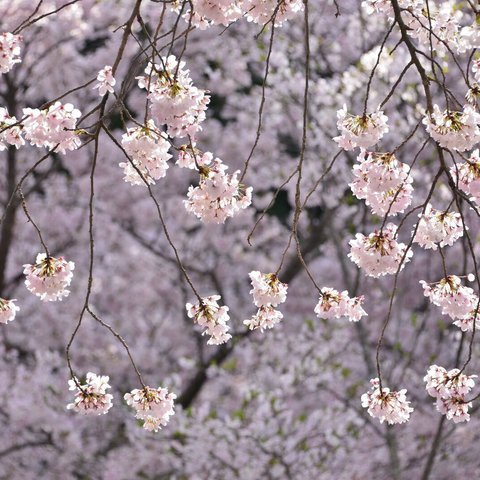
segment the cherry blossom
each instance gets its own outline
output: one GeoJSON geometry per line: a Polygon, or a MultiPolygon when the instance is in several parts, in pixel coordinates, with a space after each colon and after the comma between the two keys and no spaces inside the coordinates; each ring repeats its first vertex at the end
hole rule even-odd
{"type": "Polygon", "coordinates": [[[443,247],[447,245],[452,245],[459,238],[463,236],[463,224],[460,213],[450,212],[436,210],[432,208],[431,204],[427,204],[424,213],[419,215],[420,220],[413,241],[417,243],[423,248],[436,250],[438,246],[443,247]]]}
{"type": "Polygon", "coordinates": [[[17,149],[25,144],[25,142],[21,135],[21,126],[16,124],[18,123],[16,118],[9,115],[7,109],[0,107],[0,152],[6,149],[8,145],[14,145],[17,149]]]}
{"type": "Polygon", "coordinates": [[[467,410],[472,407],[472,403],[467,401],[461,396],[452,396],[450,397],[438,397],[436,403],[436,407],[439,412],[445,415],[447,419],[451,420],[455,423],[458,423],[470,420],[470,416],[467,410]]]}
{"type": "Polygon", "coordinates": [[[381,111],[377,111],[373,113],[362,115],[353,115],[348,113],[346,105],[343,108],[337,111],[337,126],[341,134],[333,139],[339,146],[345,150],[352,150],[357,147],[366,149],[376,144],[389,130],[387,125],[388,117],[381,111]]]}
{"type": "Polygon", "coordinates": [[[160,388],[154,389],[147,386],[143,389],[135,389],[130,392],[125,394],[124,398],[129,406],[133,407],[136,412],[135,417],[144,421],[143,426],[144,429],[157,432],[162,426],[166,426],[170,417],[174,415],[174,402],[176,395],[168,392],[168,388],[160,388]]]}
{"type": "Polygon", "coordinates": [[[321,290],[321,295],[314,311],[319,318],[324,318],[328,319],[337,318],[344,316],[348,317],[350,321],[360,321],[361,317],[367,315],[362,306],[364,300],[364,296],[354,297],[350,298],[347,291],[343,291],[340,293],[335,289],[327,287],[323,287],[321,290]]]}
{"type": "Polygon", "coordinates": [[[44,146],[51,150],[56,147],[57,151],[64,153],[68,150],[74,150],[78,148],[81,143],[75,131],[77,119],[81,117],[81,112],[69,103],[63,104],[56,102],[47,109],[43,110],[27,108],[23,108],[23,114],[27,117],[22,123],[24,131],[25,137],[31,144],[39,147],[44,146]]]}
{"type": "Polygon", "coordinates": [[[97,375],[89,371],[86,375],[86,380],[83,385],[76,379],[72,379],[68,381],[70,391],[76,391],[74,402],[67,405],[67,409],[72,410],[84,415],[95,415],[106,414],[112,406],[113,395],[105,393],[111,387],[108,383],[110,377],[97,375]]]}
{"type": "Polygon", "coordinates": [[[60,300],[69,295],[70,291],[66,289],[71,283],[75,266],[73,262],[67,261],[62,257],[57,258],[53,257],[49,257],[44,253],[39,253],[36,258],[35,264],[25,264],[23,272],[26,276],[25,284],[30,292],[38,296],[43,301],[55,301],[60,300]]]}
{"type": "Polygon", "coordinates": [[[379,380],[376,378],[370,380],[371,387],[371,391],[362,395],[361,400],[363,408],[368,408],[368,412],[371,416],[379,419],[382,424],[385,420],[389,425],[407,422],[414,409],[410,407],[410,403],[406,398],[407,389],[403,389],[397,392],[384,387],[380,392],[379,380]]]}
{"type": "Polygon", "coordinates": [[[225,306],[220,307],[217,301],[221,299],[221,295],[213,295],[202,299],[201,303],[195,304],[187,303],[186,308],[188,317],[193,318],[195,323],[205,328],[201,335],[207,334],[211,337],[206,344],[213,345],[217,345],[225,343],[232,337],[228,332],[230,328],[227,323],[230,318],[228,314],[229,308],[225,306]]]}
{"type": "Polygon", "coordinates": [[[433,113],[424,117],[423,122],[426,126],[427,131],[433,139],[439,143],[444,148],[462,151],[472,149],[480,140],[480,130],[478,125],[480,122],[480,114],[474,110],[471,106],[465,106],[462,112],[446,110],[442,112],[437,104],[435,104],[433,113]]]}
{"type": "Polygon", "coordinates": [[[3,74],[9,72],[15,64],[21,62],[20,55],[20,44],[22,40],[22,36],[13,34],[9,32],[4,33],[0,34],[0,74],[3,74]]]}
{"type": "Polygon", "coordinates": [[[258,307],[262,307],[268,305],[275,307],[282,303],[284,303],[286,299],[288,286],[284,283],[280,282],[276,274],[272,273],[264,274],[258,271],[251,271],[249,274],[253,288],[250,292],[254,298],[254,304],[258,307]]]}
{"type": "Polygon", "coordinates": [[[146,76],[137,77],[139,87],[147,90],[150,103],[151,116],[158,125],[167,125],[167,132],[172,137],[194,136],[200,128],[200,124],[205,120],[205,111],[210,100],[207,92],[194,86],[189,75],[189,70],[184,70],[185,62],[181,61],[178,65],[176,57],[172,55],[162,58],[162,65],[149,63],[145,70],[146,76]]]}
{"type": "Polygon", "coordinates": [[[471,389],[476,385],[474,380],[478,375],[472,375],[468,376],[460,372],[460,370],[455,368],[449,371],[442,367],[435,365],[431,365],[428,370],[427,374],[424,378],[426,385],[427,392],[432,396],[436,398],[442,397],[463,396],[469,393],[471,389]]]}
{"type": "Polygon", "coordinates": [[[188,200],[184,201],[185,207],[187,211],[192,213],[206,223],[224,223],[226,219],[236,214],[239,210],[247,208],[251,204],[252,192],[252,187],[246,188],[239,183],[238,176],[241,171],[236,171],[231,175],[226,173],[227,167],[220,159],[215,158],[208,167],[199,166],[200,179],[198,187],[190,186],[187,194],[188,200]]]}
{"type": "Polygon", "coordinates": [[[99,96],[103,97],[107,92],[114,93],[113,87],[115,86],[116,82],[115,78],[113,77],[112,68],[111,66],[106,66],[100,70],[97,76],[97,82],[93,88],[98,90],[99,96]]]}
{"type": "Polygon", "coordinates": [[[393,223],[389,223],[381,230],[376,230],[367,236],[357,233],[354,239],[349,242],[351,250],[348,256],[358,267],[363,269],[368,276],[377,277],[388,274],[393,274],[402,269],[411,258],[414,253],[410,250],[405,254],[407,247],[404,243],[399,243],[394,239],[398,228],[393,223]],[[401,263],[404,256],[403,262],[401,263]]]}
{"type": "Polygon", "coordinates": [[[258,329],[262,332],[266,329],[271,329],[281,321],[283,317],[283,315],[280,311],[275,309],[271,304],[261,305],[260,307],[255,315],[254,315],[249,319],[243,321],[243,324],[247,326],[250,330],[254,330],[258,329]]]}
{"type": "Polygon", "coordinates": [[[371,207],[373,213],[377,215],[395,215],[405,210],[410,205],[412,196],[413,189],[412,185],[413,180],[410,174],[410,170],[409,166],[398,161],[393,153],[379,153],[362,151],[358,156],[359,164],[354,165],[353,169],[353,173],[356,178],[350,185],[353,193],[357,198],[366,200],[366,204],[371,207]]]}
{"type": "Polygon", "coordinates": [[[480,203],[480,161],[479,150],[475,149],[471,154],[468,161],[454,165],[450,170],[450,173],[454,179],[458,182],[458,187],[472,196],[476,203],[480,203]]]}
{"type": "Polygon", "coordinates": [[[472,310],[476,309],[479,300],[472,288],[461,285],[461,279],[457,276],[451,275],[434,284],[429,284],[421,279],[420,283],[424,290],[424,295],[429,298],[430,302],[438,306],[442,307],[442,314],[449,315],[452,319],[463,318],[470,315],[472,310]]]}
{"type": "Polygon", "coordinates": [[[6,324],[14,320],[17,312],[21,309],[16,305],[15,306],[16,299],[8,300],[0,298],[0,323],[6,324]]]}
{"type": "Polygon", "coordinates": [[[144,127],[136,127],[128,129],[126,134],[123,135],[121,143],[126,152],[133,161],[134,166],[129,162],[123,162],[118,165],[124,169],[124,180],[134,185],[145,185],[145,181],[149,184],[154,184],[156,180],[164,177],[169,166],[167,161],[173,156],[168,153],[170,144],[165,133],[159,131],[152,120],[149,120],[144,127]],[[141,172],[142,178],[138,172],[141,172]]]}

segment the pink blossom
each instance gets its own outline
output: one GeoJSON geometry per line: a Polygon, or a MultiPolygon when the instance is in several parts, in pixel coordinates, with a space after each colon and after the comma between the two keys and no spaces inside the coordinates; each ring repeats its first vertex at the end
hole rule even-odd
{"type": "Polygon", "coordinates": [[[68,262],[62,257],[57,258],[53,257],[49,257],[44,253],[38,253],[35,264],[24,264],[24,273],[26,276],[25,284],[30,292],[38,296],[43,301],[51,301],[62,300],[62,298],[68,296],[70,292],[67,288],[70,284],[73,277],[74,263],[70,261],[68,262]]]}
{"type": "Polygon", "coordinates": [[[112,406],[112,402],[113,396],[105,391],[110,388],[108,376],[99,376],[89,371],[86,376],[86,383],[81,385],[77,379],[72,379],[68,381],[69,386],[69,390],[76,391],[74,402],[67,405],[67,409],[71,409],[83,415],[95,415],[106,414],[112,406]]]}
{"type": "Polygon", "coordinates": [[[16,299],[8,300],[0,298],[0,323],[6,324],[9,322],[15,320],[16,312],[21,309],[15,305],[16,299]]]}
{"type": "Polygon", "coordinates": [[[321,289],[319,301],[314,310],[314,311],[319,318],[327,318],[325,319],[338,318],[344,316],[348,317],[350,321],[359,321],[361,317],[367,315],[362,306],[364,300],[364,296],[354,297],[350,298],[347,291],[342,291],[340,294],[336,289],[325,287],[321,289]]]}
{"type": "Polygon", "coordinates": [[[371,391],[362,395],[361,400],[363,408],[368,408],[368,412],[371,416],[379,419],[382,424],[385,420],[389,424],[403,423],[408,421],[411,413],[414,409],[410,407],[410,403],[406,398],[406,389],[391,392],[389,388],[384,388],[380,391],[378,378],[370,380],[371,386],[371,391]]]}
{"type": "Polygon", "coordinates": [[[155,389],[147,386],[143,389],[135,389],[130,392],[125,394],[124,398],[129,406],[133,407],[136,412],[135,417],[144,421],[143,428],[150,431],[158,431],[162,426],[166,426],[170,417],[174,415],[174,402],[176,395],[168,392],[168,388],[160,388],[155,389]]]}
{"type": "Polygon", "coordinates": [[[189,318],[193,318],[195,323],[205,328],[201,335],[207,334],[211,337],[206,344],[213,345],[217,345],[225,343],[232,337],[227,333],[230,327],[227,324],[229,317],[228,312],[229,308],[225,306],[220,307],[217,301],[221,299],[221,295],[213,295],[202,299],[201,303],[195,304],[186,303],[187,314],[189,318]]]}
{"type": "Polygon", "coordinates": [[[405,254],[407,246],[403,243],[399,243],[395,240],[395,236],[397,228],[393,223],[388,223],[381,231],[376,230],[367,237],[360,233],[357,233],[355,238],[349,242],[351,250],[348,256],[358,267],[363,269],[368,276],[377,277],[388,274],[393,274],[402,269],[411,258],[414,253],[410,250],[405,254]],[[403,256],[405,257],[401,263],[403,256]]]}
{"type": "Polygon", "coordinates": [[[22,40],[22,36],[13,34],[9,32],[4,33],[0,34],[0,75],[9,72],[14,65],[21,62],[20,55],[20,43],[22,40]]]}
{"type": "Polygon", "coordinates": [[[112,68],[111,66],[106,66],[99,71],[97,78],[98,83],[95,84],[94,89],[98,89],[99,96],[103,97],[107,92],[114,93],[113,87],[115,86],[116,82],[115,78],[113,77],[112,68]]]}

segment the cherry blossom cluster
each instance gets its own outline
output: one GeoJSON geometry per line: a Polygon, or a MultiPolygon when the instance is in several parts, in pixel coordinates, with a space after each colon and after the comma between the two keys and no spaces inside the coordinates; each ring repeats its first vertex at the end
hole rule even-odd
{"type": "Polygon", "coordinates": [[[21,62],[20,55],[20,44],[22,40],[22,36],[13,34],[9,32],[4,33],[0,34],[0,74],[8,73],[14,65],[21,62]]]}
{"type": "Polygon", "coordinates": [[[228,332],[230,328],[227,323],[230,318],[228,314],[229,308],[226,306],[219,306],[218,301],[222,298],[219,294],[203,298],[198,304],[187,303],[186,308],[188,317],[193,318],[195,323],[205,328],[201,335],[209,334],[210,338],[206,344],[213,345],[217,345],[225,343],[232,337],[228,332]]]}
{"type": "Polygon", "coordinates": [[[0,152],[6,149],[8,145],[13,145],[17,148],[24,146],[25,142],[21,135],[21,126],[16,124],[18,123],[16,118],[9,115],[7,109],[0,107],[0,152]]]}
{"type": "Polygon", "coordinates": [[[475,385],[475,379],[478,375],[472,375],[468,376],[461,373],[459,369],[453,369],[449,371],[442,367],[435,365],[431,365],[428,370],[427,374],[424,378],[428,394],[436,399],[436,407],[439,412],[445,415],[447,419],[452,420],[456,423],[470,420],[470,416],[468,410],[473,404],[465,400],[465,397],[475,385]]]}
{"type": "Polygon", "coordinates": [[[68,150],[74,150],[78,148],[81,143],[75,131],[77,119],[81,118],[81,112],[69,103],[63,104],[57,101],[47,109],[42,110],[27,108],[23,108],[23,113],[27,118],[22,122],[25,138],[33,145],[40,147],[44,146],[50,149],[57,147],[57,151],[64,153],[68,150]]]}
{"type": "Polygon", "coordinates": [[[6,324],[14,320],[16,315],[16,312],[19,311],[19,307],[15,305],[16,299],[8,300],[0,298],[0,323],[6,324]]]}
{"type": "Polygon", "coordinates": [[[276,0],[244,0],[244,8],[247,16],[247,20],[263,25],[273,20],[272,19],[275,14],[274,21],[275,26],[280,26],[283,22],[292,18],[304,9],[303,0],[283,0],[279,2],[276,0]]]}
{"type": "MultiPolygon", "coordinates": [[[[283,0],[279,2],[276,0],[193,0],[189,2],[193,7],[193,11],[188,10],[183,16],[185,20],[197,28],[204,29],[214,24],[227,26],[244,16],[250,21],[263,25],[274,20],[275,26],[279,26],[285,21],[293,17],[299,12],[303,10],[303,0],[283,0]]],[[[180,2],[177,1],[172,4],[173,10],[178,12],[180,8],[180,2]]]]}
{"type": "Polygon", "coordinates": [[[452,212],[440,211],[432,208],[431,204],[427,204],[424,213],[419,215],[420,219],[413,241],[417,243],[423,248],[436,250],[438,246],[443,247],[448,245],[451,246],[459,238],[463,236],[463,224],[460,213],[452,212]]]}
{"type": "Polygon", "coordinates": [[[123,162],[118,165],[124,169],[124,180],[134,185],[145,185],[145,181],[149,184],[154,184],[156,180],[164,177],[168,168],[168,160],[173,156],[168,153],[170,146],[165,133],[158,130],[152,120],[148,120],[147,124],[142,127],[129,128],[122,138],[121,142],[123,147],[133,162],[133,166],[130,162],[123,162]]]}
{"type": "Polygon", "coordinates": [[[106,376],[99,376],[89,371],[86,376],[86,380],[84,384],[80,384],[77,378],[69,380],[69,390],[76,391],[74,402],[67,405],[67,409],[71,409],[83,415],[95,415],[106,414],[112,406],[112,402],[113,396],[105,392],[111,387],[108,383],[110,377],[106,376]]]}
{"type": "Polygon", "coordinates": [[[465,325],[464,330],[473,320],[479,299],[472,288],[467,287],[461,284],[461,279],[457,276],[451,275],[434,284],[429,284],[422,280],[420,282],[424,290],[424,295],[429,298],[430,302],[442,308],[442,314],[449,315],[453,320],[457,319],[464,320],[456,326],[465,325]]]}
{"type": "Polygon", "coordinates": [[[362,395],[361,400],[362,406],[368,409],[368,412],[371,416],[379,419],[382,424],[385,420],[389,424],[400,424],[408,421],[414,409],[410,407],[410,403],[406,397],[407,390],[403,389],[397,392],[392,391],[388,388],[383,388],[380,392],[379,379],[375,378],[370,380],[372,390],[362,395]]]}
{"type": "Polygon", "coordinates": [[[353,115],[348,113],[346,105],[343,108],[337,111],[337,127],[342,135],[332,138],[339,146],[345,150],[352,150],[357,147],[366,149],[376,144],[389,130],[387,123],[388,117],[381,111],[377,111],[373,113],[362,115],[353,115]]]}
{"type": "Polygon", "coordinates": [[[162,65],[149,63],[145,70],[146,76],[137,77],[139,87],[147,90],[150,103],[150,111],[153,119],[159,125],[166,125],[169,137],[179,137],[194,136],[205,118],[205,111],[210,100],[206,92],[194,86],[189,74],[189,70],[185,70],[185,62],[178,63],[175,56],[162,57],[162,65]]]}
{"type": "Polygon", "coordinates": [[[321,295],[314,311],[319,318],[333,319],[332,318],[348,317],[349,321],[357,322],[364,316],[368,315],[362,307],[364,297],[362,296],[350,298],[347,291],[338,292],[337,290],[327,287],[323,287],[321,290],[321,295]]]}
{"type": "Polygon", "coordinates": [[[475,149],[471,154],[468,161],[454,165],[450,170],[450,172],[454,180],[458,183],[458,187],[473,197],[476,203],[480,204],[480,161],[479,150],[475,149]]]}
{"type": "Polygon", "coordinates": [[[116,82],[115,78],[113,77],[112,68],[111,66],[106,66],[100,70],[97,76],[97,82],[93,88],[98,90],[99,96],[103,97],[107,92],[114,93],[113,87],[115,86],[116,82]]]}
{"type": "Polygon", "coordinates": [[[410,250],[406,251],[407,247],[404,243],[400,243],[395,240],[397,228],[393,223],[388,223],[383,229],[375,231],[367,236],[360,233],[356,234],[355,238],[350,241],[351,250],[348,256],[358,267],[363,269],[368,276],[377,277],[388,274],[393,274],[403,269],[405,265],[411,258],[414,253],[410,250]]]}
{"type": "Polygon", "coordinates": [[[285,302],[287,294],[288,285],[279,281],[277,275],[273,273],[265,274],[258,271],[251,271],[249,275],[253,289],[249,290],[254,299],[254,304],[258,307],[258,311],[249,319],[242,322],[251,330],[259,329],[262,333],[266,328],[271,329],[282,320],[283,315],[280,311],[275,309],[278,305],[285,302]]]}
{"type": "Polygon", "coordinates": [[[460,151],[468,150],[474,147],[480,140],[480,131],[479,127],[480,119],[480,115],[475,109],[470,106],[465,106],[463,112],[446,110],[442,112],[437,104],[433,106],[434,110],[432,114],[428,114],[424,117],[423,121],[430,136],[444,148],[460,151]]]}
{"type": "Polygon", "coordinates": [[[409,166],[398,161],[393,153],[379,153],[362,151],[358,157],[359,164],[354,165],[353,169],[353,173],[356,178],[350,185],[353,193],[358,199],[365,199],[367,205],[371,207],[373,213],[377,215],[395,215],[404,211],[411,203],[413,189],[412,184],[413,180],[410,174],[410,170],[409,166]]]}
{"type": "Polygon", "coordinates": [[[252,187],[247,188],[240,184],[238,178],[239,171],[234,172],[232,175],[226,173],[227,167],[220,159],[216,158],[207,166],[199,165],[200,180],[198,186],[194,187],[190,185],[187,195],[188,199],[184,201],[185,207],[187,211],[192,213],[206,223],[224,223],[227,218],[231,217],[241,210],[246,208],[251,204],[252,194],[252,187]]]}
{"type": "Polygon", "coordinates": [[[143,421],[143,428],[149,431],[157,432],[162,426],[166,426],[169,420],[169,417],[174,415],[174,402],[176,395],[168,392],[168,388],[160,388],[155,389],[147,386],[142,389],[135,389],[130,392],[125,394],[124,397],[128,405],[132,407],[136,412],[135,417],[143,421]]]}
{"type": "Polygon", "coordinates": [[[43,301],[53,301],[62,300],[62,298],[68,296],[70,292],[67,288],[71,283],[75,266],[73,262],[67,261],[62,257],[57,258],[53,257],[49,257],[44,253],[39,253],[36,258],[35,264],[25,264],[23,273],[26,275],[25,285],[29,291],[39,297],[43,301]]]}

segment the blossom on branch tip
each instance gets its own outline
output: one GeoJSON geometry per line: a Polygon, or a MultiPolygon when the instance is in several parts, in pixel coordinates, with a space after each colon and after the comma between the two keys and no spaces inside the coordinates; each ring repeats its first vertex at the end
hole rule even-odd
{"type": "Polygon", "coordinates": [[[387,123],[388,117],[381,111],[377,111],[373,113],[362,115],[353,115],[348,113],[346,105],[343,108],[337,111],[337,126],[341,135],[332,139],[344,150],[352,150],[357,147],[366,149],[376,144],[389,130],[387,123]]]}
{"type": "Polygon", "coordinates": [[[388,223],[383,229],[375,231],[367,236],[357,232],[355,239],[350,240],[351,251],[348,256],[359,268],[363,269],[368,276],[377,277],[388,274],[394,274],[398,271],[401,271],[414,254],[410,249],[407,251],[407,246],[403,243],[399,243],[394,239],[398,228],[392,223],[388,223]]]}
{"type": "Polygon", "coordinates": [[[125,394],[124,398],[128,405],[132,407],[136,412],[135,417],[144,421],[143,426],[144,429],[157,432],[162,426],[166,426],[170,417],[174,415],[174,402],[176,395],[168,392],[168,388],[160,388],[155,389],[147,386],[142,389],[135,389],[130,392],[125,394]]]}
{"type": "Polygon", "coordinates": [[[4,33],[0,34],[0,75],[9,72],[14,65],[21,62],[20,55],[21,51],[20,47],[20,43],[22,40],[22,36],[13,34],[9,32],[4,33]]]}
{"type": "Polygon", "coordinates": [[[23,113],[27,118],[22,122],[25,138],[33,145],[40,147],[44,146],[51,150],[56,147],[59,152],[64,153],[68,150],[74,150],[78,148],[81,143],[75,130],[77,121],[81,116],[81,112],[69,103],[63,104],[56,102],[47,109],[42,110],[27,108],[23,108],[23,113]]]}
{"type": "Polygon", "coordinates": [[[183,201],[187,211],[192,213],[206,223],[224,223],[227,218],[231,217],[241,210],[246,208],[251,204],[252,192],[252,187],[247,188],[243,185],[239,183],[238,177],[239,171],[234,172],[232,175],[226,173],[227,167],[220,159],[216,158],[209,166],[205,167],[199,166],[200,179],[198,187],[190,186],[187,194],[188,200],[183,201]]]}
{"type": "Polygon", "coordinates": [[[266,329],[271,329],[283,319],[283,315],[280,311],[275,309],[272,305],[262,305],[258,310],[257,313],[253,315],[250,319],[243,321],[243,324],[247,326],[249,330],[255,330],[259,329],[262,333],[266,329]]]}
{"type": "Polygon", "coordinates": [[[68,296],[70,292],[67,288],[70,284],[73,277],[74,263],[66,260],[62,257],[57,258],[53,257],[49,257],[44,253],[38,253],[35,264],[25,264],[23,272],[26,276],[25,284],[30,292],[38,296],[43,301],[51,301],[62,300],[62,298],[68,296]]]}
{"type": "Polygon", "coordinates": [[[321,290],[321,295],[314,311],[318,317],[327,319],[338,318],[345,316],[349,318],[349,320],[355,322],[360,320],[362,316],[368,315],[362,307],[364,297],[362,296],[350,298],[347,291],[338,292],[337,290],[327,287],[323,287],[321,290]]]}
{"type": "Polygon", "coordinates": [[[427,131],[434,140],[443,148],[461,151],[469,150],[475,146],[480,140],[480,131],[479,127],[480,119],[480,115],[475,109],[470,106],[465,106],[462,112],[446,110],[442,112],[438,105],[434,105],[432,115],[428,114],[424,117],[423,121],[427,131]]]}
{"type": "Polygon", "coordinates": [[[98,72],[97,78],[97,82],[93,88],[98,90],[99,96],[104,97],[107,92],[114,93],[113,87],[115,86],[116,82],[115,78],[113,77],[112,68],[111,66],[106,66],[98,72]]]}
{"type": "Polygon", "coordinates": [[[367,205],[371,207],[373,213],[377,215],[395,215],[404,211],[411,203],[413,189],[412,185],[413,179],[410,173],[410,167],[407,165],[398,161],[393,153],[379,153],[362,151],[357,158],[360,163],[353,166],[353,173],[356,178],[350,185],[353,194],[360,199],[365,199],[367,205]]]}
{"type": "Polygon", "coordinates": [[[72,379],[68,381],[70,391],[76,391],[74,402],[67,405],[67,409],[71,409],[81,414],[88,415],[95,415],[106,414],[112,406],[113,395],[105,393],[110,388],[108,376],[99,376],[89,371],[86,376],[86,381],[83,385],[76,379],[72,379]]]}
{"type": "Polygon", "coordinates": [[[438,247],[451,246],[458,239],[463,236],[463,224],[460,213],[450,212],[436,210],[432,208],[431,204],[427,204],[424,213],[419,215],[420,220],[413,241],[426,249],[430,249],[437,250],[438,247]]]}
{"type": "Polygon", "coordinates": [[[16,312],[21,309],[17,306],[15,304],[16,299],[8,300],[0,298],[0,323],[6,324],[9,322],[15,320],[16,312]]]}
{"type": "Polygon", "coordinates": [[[158,130],[152,120],[149,120],[145,126],[130,128],[127,131],[122,137],[121,143],[126,152],[132,160],[133,165],[128,161],[120,163],[119,166],[124,169],[124,180],[134,185],[155,184],[155,180],[165,177],[167,169],[169,168],[168,161],[172,156],[168,153],[170,146],[165,133],[158,130]]]}
{"type": "Polygon", "coordinates": [[[217,345],[225,343],[233,337],[228,332],[230,328],[227,324],[229,317],[228,312],[229,308],[225,306],[220,307],[217,301],[221,299],[221,295],[213,295],[208,297],[204,297],[200,303],[194,304],[187,303],[186,308],[188,317],[193,318],[195,323],[205,328],[201,335],[207,334],[211,337],[206,344],[213,345],[217,345]]]}
{"type": "Polygon", "coordinates": [[[274,273],[264,274],[258,271],[251,271],[249,275],[253,289],[249,292],[254,296],[254,304],[258,307],[269,305],[275,307],[285,302],[287,294],[288,285],[279,281],[278,277],[274,273]]]}
{"type": "Polygon", "coordinates": [[[388,388],[384,388],[380,391],[379,381],[376,377],[375,379],[370,380],[372,390],[362,395],[361,400],[362,406],[368,409],[368,412],[371,416],[379,419],[382,424],[385,420],[389,424],[400,424],[408,421],[413,410],[406,398],[407,389],[403,389],[397,392],[392,391],[388,388]]]}

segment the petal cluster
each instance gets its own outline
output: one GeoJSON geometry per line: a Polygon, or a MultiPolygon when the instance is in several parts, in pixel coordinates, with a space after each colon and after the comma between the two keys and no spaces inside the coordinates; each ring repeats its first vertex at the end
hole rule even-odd
{"type": "Polygon", "coordinates": [[[431,365],[428,370],[427,374],[424,378],[428,394],[436,399],[436,407],[439,412],[446,415],[447,419],[452,420],[456,423],[470,420],[470,416],[468,410],[473,404],[465,400],[465,397],[475,385],[476,374],[468,376],[462,373],[456,368],[448,371],[443,367],[435,365],[431,365]]]}
{"type": "Polygon", "coordinates": [[[371,416],[379,419],[381,424],[385,421],[389,424],[400,424],[408,421],[414,409],[410,407],[410,403],[406,398],[407,389],[403,389],[397,392],[392,391],[388,388],[383,388],[380,392],[379,382],[378,378],[370,380],[371,387],[371,391],[363,394],[361,398],[362,406],[368,409],[368,412],[371,416]]]}
{"type": "Polygon", "coordinates": [[[149,63],[145,70],[146,76],[137,77],[139,87],[147,90],[150,103],[150,109],[152,117],[158,125],[166,125],[168,135],[172,137],[179,137],[194,136],[197,131],[201,129],[200,125],[205,118],[205,111],[210,100],[207,92],[194,86],[189,74],[189,70],[185,70],[185,62],[178,63],[176,57],[172,55],[162,58],[162,65],[149,63]]]}
{"type": "Polygon", "coordinates": [[[15,64],[21,62],[20,55],[21,51],[20,44],[22,40],[22,36],[13,34],[9,32],[4,33],[0,34],[0,74],[3,74],[9,72],[15,64]]]}
{"type": "Polygon", "coordinates": [[[107,92],[114,93],[113,87],[115,86],[116,82],[115,78],[113,77],[112,68],[111,66],[106,66],[100,70],[97,76],[97,82],[93,88],[98,90],[99,96],[103,97],[107,92]]]}
{"type": "Polygon", "coordinates": [[[266,329],[271,329],[282,320],[283,314],[278,310],[273,308],[286,301],[288,285],[280,281],[275,273],[264,274],[259,271],[251,271],[249,274],[253,288],[249,291],[253,296],[255,306],[259,307],[257,313],[243,322],[250,330],[254,330],[258,329],[262,332],[266,329]]]}
{"type": "Polygon", "coordinates": [[[70,292],[67,288],[70,284],[73,277],[74,263],[66,260],[62,257],[57,258],[53,257],[49,257],[44,253],[38,253],[35,264],[24,264],[24,273],[26,276],[25,284],[29,291],[39,297],[43,301],[51,301],[62,300],[62,298],[68,296],[70,292]]]}
{"type": "Polygon", "coordinates": [[[460,214],[455,212],[449,212],[436,210],[432,208],[431,204],[427,204],[424,213],[419,215],[420,220],[413,241],[417,243],[423,248],[436,250],[438,246],[443,247],[448,245],[451,246],[458,239],[463,236],[463,222],[460,214]]]}
{"type": "Polygon", "coordinates": [[[170,146],[165,133],[159,131],[152,120],[149,120],[145,126],[139,127],[129,128],[122,138],[121,142],[123,147],[133,162],[134,166],[129,162],[123,162],[118,165],[124,169],[124,180],[134,185],[154,184],[156,180],[164,177],[169,166],[167,161],[173,156],[168,153],[170,146]]]}
{"type": "Polygon", "coordinates": [[[57,150],[63,154],[68,150],[74,150],[78,148],[81,143],[75,131],[77,121],[81,116],[81,112],[69,103],[63,104],[57,101],[47,109],[41,110],[28,108],[24,108],[23,113],[27,118],[22,121],[25,138],[33,145],[40,147],[44,146],[51,150],[58,145],[57,150]]]}
{"type": "Polygon", "coordinates": [[[206,344],[213,345],[217,345],[225,343],[232,337],[228,332],[230,327],[227,324],[229,317],[228,313],[229,309],[227,306],[219,306],[218,302],[221,298],[220,294],[202,298],[202,301],[197,304],[186,303],[187,316],[194,319],[194,322],[204,328],[202,335],[209,334],[210,338],[206,344]]]}
{"type": "Polygon", "coordinates": [[[353,166],[353,173],[356,178],[350,185],[353,193],[358,199],[365,199],[367,205],[371,207],[373,213],[377,215],[395,215],[404,211],[411,203],[413,189],[412,184],[413,180],[410,174],[410,167],[407,165],[398,161],[393,153],[378,153],[362,151],[358,157],[359,163],[353,166]]]}
{"type": "Polygon", "coordinates": [[[345,104],[343,108],[337,111],[337,126],[341,135],[333,139],[339,146],[345,150],[352,150],[358,147],[366,149],[376,144],[389,130],[387,123],[388,117],[384,115],[382,111],[378,111],[373,113],[362,115],[363,116],[349,114],[345,104]]]}
{"type": "Polygon", "coordinates": [[[76,379],[69,380],[69,390],[76,391],[74,402],[67,405],[67,409],[71,409],[81,414],[88,415],[98,415],[107,413],[112,406],[112,402],[113,396],[105,392],[111,387],[108,383],[110,377],[97,375],[89,371],[86,376],[86,380],[83,385],[76,379]]]}
{"type": "Polygon", "coordinates": [[[190,185],[187,195],[188,199],[184,201],[185,207],[187,211],[192,213],[206,223],[224,223],[226,219],[233,216],[239,211],[246,208],[251,204],[252,192],[252,187],[246,188],[240,184],[238,178],[239,171],[234,172],[232,175],[226,173],[227,167],[220,159],[216,158],[207,166],[199,166],[200,178],[199,185],[195,187],[190,185]]]}
{"type": "Polygon", "coordinates": [[[143,426],[144,429],[157,432],[162,426],[166,426],[170,417],[174,415],[174,402],[176,395],[168,392],[168,388],[160,388],[155,389],[147,386],[142,389],[135,389],[130,392],[125,394],[124,397],[128,405],[134,408],[136,418],[144,421],[143,426]]]}
{"type": "Polygon", "coordinates": [[[432,114],[427,114],[423,120],[427,131],[434,140],[443,148],[461,151],[469,150],[475,146],[480,140],[480,131],[479,127],[480,119],[480,115],[475,109],[470,106],[465,106],[462,112],[446,110],[442,112],[438,106],[434,104],[434,110],[432,114]]]}
{"type": "Polygon", "coordinates": [[[6,324],[9,322],[15,320],[16,312],[20,310],[19,307],[15,305],[15,299],[9,300],[4,299],[0,297],[0,323],[6,324]]]}
{"type": "Polygon", "coordinates": [[[389,223],[381,230],[376,230],[367,236],[357,232],[355,239],[350,240],[351,251],[348,256],[358,267],[363,269],[368,276],[377,277],[388,274],[395,274],[399,268],[402,270],[407,262],[411,259],[413,253],[410,249],[406,254],[406,245],[395,240],[395,236],[397,228],[393,223],[389,223]]]}
{"type": "Polygon", "coordinates": [[[320,297],[314,311],[319,318],[333,319],[332,318],[348,317],[350,321],[359,321],[362,316],[366,316],[367,314],[362,306],[364,300],[364,296],[354,297],[350,298],[347,291],[338,292],[337,290],[327,287],[322,288],[320,297]]]}

